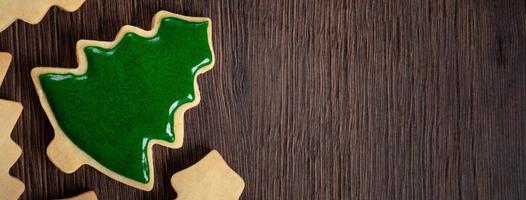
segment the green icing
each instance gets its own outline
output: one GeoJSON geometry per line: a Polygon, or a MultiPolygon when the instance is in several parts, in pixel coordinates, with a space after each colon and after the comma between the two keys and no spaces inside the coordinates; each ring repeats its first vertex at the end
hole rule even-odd
{"type": "Polygon", "coordinates": [[[152,139],[174,142],[174,113],[178,107],[195,99],[194,86],[197,70],[212,63],[212,54],[207,32],[208,22],[191,22],[172,17],[163,18],[156,37],[145,38],[133,33],[126,33],[122,40],[115,47],[108,49],[91,46],[84,49],[88,63],[88,70],[84,75],[64,74],[42,74],[39,78],[46,97],[59,125],[67,136],[81,149],[105,167],[118,174],[143,183],[150,182],[147,146],[152,139]]]}

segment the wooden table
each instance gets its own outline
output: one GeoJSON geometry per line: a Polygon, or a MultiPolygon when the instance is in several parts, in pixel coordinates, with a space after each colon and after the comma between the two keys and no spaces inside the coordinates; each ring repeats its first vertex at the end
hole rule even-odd
{"type": "Polygon", "coordinates": [[[39,199],[69,197],[88,190],[95,190],[101,199],[172,199],[177,196],[168,182],[172,174],[195,163],[213,148],[219,150],[231,166],[244,177],[247,184],[241,199],[517,199],[526,197],[526,1],[420,0],[347,1],[295,0],[170,0],[154,1],[106,0],[88,0],[79,11],[69,14],[54,7],[36,27],[19,21],[0,34],[0,50],[14,54],[13,64],[0,91],[0,97],[20,101],[25,108],[12,136],[23,148],[23,156],[12,169],[12,174],[24,181],[27,188],[21,199],[39,199]],[[53,135],[52,129],[40,106],[30,78],[30,70],[36,66],[76,66],[75,44],[79,39],[112,40],[122,25],[129,24],[149,29],[152,16],[159,10],[166,10],[186,15],[211,17],[217,62],[213,70],[198,79],[202,94],[202,104],[186,113],[186,137],[183,149],[154,148],[156,183],[152,192],[143,192],[115,181],[87,166],[73,174],[64,174],[51,164],[44,152],[53,135]]]}

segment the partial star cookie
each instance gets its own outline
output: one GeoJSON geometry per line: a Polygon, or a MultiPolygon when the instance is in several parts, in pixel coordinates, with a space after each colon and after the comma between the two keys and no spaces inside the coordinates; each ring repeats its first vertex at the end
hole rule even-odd
{"type": "Polygon", "coordinates": [[[192,166],[173,175],[171,179],[171,183],[177,193],[177,200],[234,200],[239,199],[245,185],[244,181],[236,172],[231,169],[221,156],[218,151],[213,150],[201,160],[192,166]]]}
{"type": "Polygon", "coordinates": [[[12,57],[9,53],[1,52],[0,53],[0,85],[1,87],[4,78],[9,68],[10,63],[12,59],[12,57]]]}
{"type": "Polygon", "coordinates": [[[182,147],[184,126],[184,112],[199,103],[200,95],[196,80],[198,75],[212,69],[214,62],[214,57],[211,36],[211,22],[209,18],[189,17],[162,11],[154,15],[152,29],[148,31],[131,26],[124,26],[113,42],[106,42],[82,40],[77,43],[77,52],[79,67],[75,69],[38,67],[32,70],[32,78],[42,106],[55,131],[55,136],[47,150],[48,157],[58,168],[67,173],[72,173],[85,163],[116,180],[137,188],[148,191],[152,189],[154,180],[152,153],[152,145],[159,144],[172,148],[182,147]]]}
{"type": "Polygon", "coordinates": [[[63,199],[61,200],[96,200],[98,199],[96,193],[93,191],[88,191],[90,192],[86,192],[74,197],[63,199]]]}
{"type": "MultiPolygon", "coordinates": [[[[20,103],[0,99],[0,150],[2,159],[0,161],[0,199],[17,199],[22,194],[25,189],[24,183],[9,174],[9,170],[14,163],[18,160],[22,152],[20,146],[15,143],[11,138],[11,133],[20,115],[23,108],[20,103]]],[[[10,53],[0,53],[0,86],[9,66],[11,59],[10,53]]]]}
{"type": "Polygon", "coordinates": [[[85,0],[0,0],[0,32],[4,30],[11,24],[18,19],[19,19],[31,24],[36,24],[41,21],[49,9],[49,8],[53,6],[57,6],[69,12],[72,12],[76,10],[83,4],[85,0]]]}

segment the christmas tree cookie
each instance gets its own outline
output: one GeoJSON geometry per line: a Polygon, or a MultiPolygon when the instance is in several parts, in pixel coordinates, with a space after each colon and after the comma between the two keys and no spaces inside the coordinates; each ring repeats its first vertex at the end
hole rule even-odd
{"type": "Polygon", "coordinates": [[[232,170],[217,151],[213,150],[201,160],[192,166],[173,175],[171,181],[172,185],[176,191],[178,200],[235,200],[239,198],[244,188],[245,184],[243,180],[236,172],[232,170]]]}
{"type": "MultiPolygon", "coordinates": [[[[22,152],[20,146],[15,143],[11,138],[11,133],[23,109],[20,103],[0,99],[0,151],[2,154],[2,158],[0,161],[0,200],[7,199],[17,199],[23,192],[25,188],[24,184],[19,180],[11,176],[9,173],[11,167],[18,159],[21,155],[22,152]]],[[[0,53],[0,87],[11,61],[11,55],[7,53],[0,53]]]]}
{"type": "Polygon", "coordinates": [[[18,19],[19,19],[31,24],[36,24],[41,21],[49,9],[49,8],[53,6],[57,6],[69,12],[75,11],[83,4],[85,0],[0,0],[0,32],[7,28],[11,24],[18,19]]]}
{"type": "Polygon", "coordinates": [[[124,26],[113,42],[106,42],[82,40],[77,43],[78,69],[38,67],[32,70],[32,78],[42,106],[55,131],[55,136],[47,150],[48,157],[58,168],[67,173],[72,173],[84,164],[90,165],[113,179],[137,188],[148,191],[152,189],[154,178],[152,154],[152,145],[159,144],[172,148],[182,147],[184,129],[183,120],[185,111],[197,105],[201,99],[196,80],[198,75],[211,69],[214,63],[214,57],[211,38],[211,22],[208,18],[188,17],[162,11],[154,16],[152,29],[147,31],[131,26],[124,26]]]}

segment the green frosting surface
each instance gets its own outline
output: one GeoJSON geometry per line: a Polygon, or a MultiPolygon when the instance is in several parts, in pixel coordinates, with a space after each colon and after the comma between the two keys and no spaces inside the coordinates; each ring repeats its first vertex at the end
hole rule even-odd
{"type": "Polygon", "coordinates": [[[150,181],[150,173],[147,146],[152,139],[174,142],[174,113],[182,105],[195,100],[194,83],[198,69],[212,63],[212,53],[208,41],[208,22],[191,22],[172,17],[163,18],[156,36],[147,39],[134,33],[127,33],[115,47],[108,49],[92,46],[84,48],[88,63],[87,73],[81,75],[67,74],[43,74],[39,76],[43,90],[60,127],[71,141],[98,162],[113,172],[145,184],[150,181]]]}

